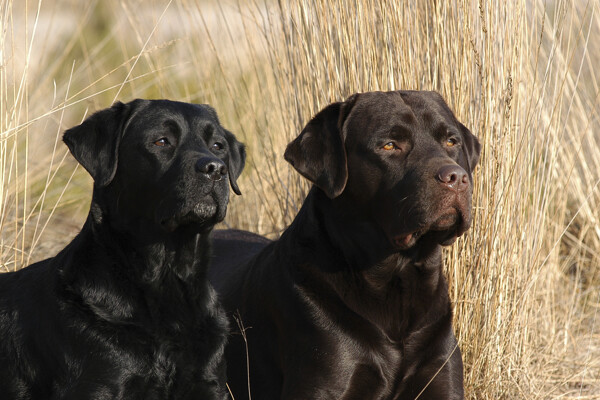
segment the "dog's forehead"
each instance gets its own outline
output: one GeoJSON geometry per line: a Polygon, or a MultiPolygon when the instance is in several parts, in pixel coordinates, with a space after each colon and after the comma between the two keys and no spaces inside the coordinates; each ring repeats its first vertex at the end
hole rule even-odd
{"type": "Polygon", "coordinates": [[[439,94],[435,92],[413,91],[404,91],[400,93],[405,104],[410,107],[412,111],[418,120],[425,125],[428,126],[444,123],[454,124],[456,122],[453,113],[439,94]]]}
{"type": "Polygon", "coordinates": [[[198,104],[193,104],[167,100],[150,100],[140,104],[134,109],[130,118],[129,125],[134,130],[139,132],[152,127],[160,127],[167,121],[172,121],[184,128],[189,128],[194,130],[205,126],[208,124],[219,125],[219,121],[215,111],[210,106],[198,104]]]}
{"type": "Polygon", "coordinates": [[[360,95],[349,117],[353,125],[358,126],[359,130],[373,132],[381,131],[396,126],[401,126],[418,131],[436,131],[443,127],[454,126],[456,122],[453,114],[440,95],[434,92],[410,91],[396,91],[394,92],[376,92],[364,93],[360,95]]]}

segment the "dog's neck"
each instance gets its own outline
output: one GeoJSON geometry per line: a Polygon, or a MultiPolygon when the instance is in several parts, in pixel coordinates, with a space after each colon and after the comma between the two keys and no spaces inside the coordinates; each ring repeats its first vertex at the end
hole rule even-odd
{"type": "Polygon", "coordinates": [[[92,202],[92,207],[87,220],[80,233],[69,246],[73,251],[62,254],[78,254],[79,260],[86,260],[70,267],[60,272],[61,284],[67,288],[66,292],[76,296],[98,318],[116,323],[128,324],[133,322],[156,329],[162,325],[166,333],[171,328],[176,335],[179,328],[187,325],[178,323],[179,318],[197,318],[202,313],[207,312],[206,304],[214,302],[216,297],[206,278],[209,253],[209,232],[175,232],[163,241],[151,241],[144,239],[151,236],[138,232],[118,230],[111,226],[97,203],[92,202]],[[102,290],[111,296],[97,296],[101,291],[85,290],[92,286],[102,286],[102,290]],[[169,315],[175,304],[179,311],[178,315],[169,315]],[[173,325],[164,322],[175,318],[173,325]]]}
{"type": "MultiPolygon", "coordinates": [[[[335,297],[356,313],[382,329],[391,338],[408,327],[399,324],[419,323],[426,310],[430,310],[431,304],[420,304],[418,298],[428,298],[424,293],[445,292],[441,297],[446,302],[438,305],[440,316],[451,312],[447,300],[447,286],[441,270],[442,266],[441,245],[432,245],[426,249],[417,249],[407,252],[399,252],[392,248],[385,236],[372,222],[343,212],[317,188],[313,188],[307,197],[300,212],[290,228],[295,243],[288,243],[289,250],[297,252],[297,257],[309,258],[307,262],[296,262],[302,271],[296,271],[300,280],[323,286],[324,291],[331,290],[334,295],[324,307],[334,307],[335,297]],[[318,258],[311,258],[311,253],[318,254],[318,258]]],[[[286,241],[286,233],[281,240],[286,241]]]]}
{"type": "Polygon", "coordinates": [[[133,220],[127,220],[126,224],[116,225],[110,222],[121,220],[113,214],[109,218],[106,206],[94,196],[87,222],[96,236],[103,238],[97,242],[111,247],[110,252],[118,255],[123,263],[132,267],[132,272],[141,283],[149,283],[156,282],[157,284],[169,274],[174,274],[181,282],[205,278],[207,261],[210,255],[210,245],[209,236],[212,229],[198,229],[194,226],[185,226],[168,232],[157,226],[154,222],[141,219],[133,220]]]}
{"type": "Polygon", "coordinates": [[[335,254],[335,258],[345,260],[339,268],[363,271],[388,265],[390,269],[395,270],[409,264],[424,268],[430,267],[434,265],[438,266],[441,262],[440,246],[436,243],[422,244],[406,251],[399,251],[393,247],[382,230],[368,213],[363,210],[354,210],[345,206],[342,200],[328,198],[319,188],[313,187],[309,193],[296,219],[290,228],[296,231],[296,237],[304,236],[316,246],[327,248],[326,254],[335,254]]]}

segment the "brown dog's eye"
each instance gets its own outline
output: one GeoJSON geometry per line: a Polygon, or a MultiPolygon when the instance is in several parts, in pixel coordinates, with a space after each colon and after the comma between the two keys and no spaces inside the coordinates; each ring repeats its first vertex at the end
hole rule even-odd
{"type": "Polygon", "coordinates": [[[164,147],[170,144],[169,140],[166,138],[162,138],[154,142],[154,145],[161,147],[164,147]]]}
{"type": "Polygon", "coordinates": [[[458,143],[458,141],[457,140],[453,138],[450,138],[446,140],[446,146],[449,147],[453,147],[457,145],[458,143]]]}
{"type": "Polygon", "coordinates": [[[383,147],[384,150],[388,151],[392,150],[399,149],[393,142],[388,142],[390,143],[386,143],[383,147]]]}

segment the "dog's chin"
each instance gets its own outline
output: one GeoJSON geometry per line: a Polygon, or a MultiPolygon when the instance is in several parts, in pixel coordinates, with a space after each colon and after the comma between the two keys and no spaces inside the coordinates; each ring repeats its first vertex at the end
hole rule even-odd
{"type": "Polygon", "coordinates": [[[453,210],[442,215],[432,222],[428,224],[423,224],[422,228],[412,230],[391,236],[390,240],[395,249],[402,251],[408,250],[416,246],[419,242],[424,241],[428,243],[436,243],[443,246],[450,245],[469,228],[470,222],[462,213],[456,210],[453,210]]]}
{"type": "Polygon", "coordinates": [[[225,208],[213,202],[202,202],[202,203],[195,204],[191,210],[161,220],[161,225],[164,230],[170,233],[183,230],[197,232],[201,232],[211,228],[216,224],[222,221],[225,216],[225,208]]]}

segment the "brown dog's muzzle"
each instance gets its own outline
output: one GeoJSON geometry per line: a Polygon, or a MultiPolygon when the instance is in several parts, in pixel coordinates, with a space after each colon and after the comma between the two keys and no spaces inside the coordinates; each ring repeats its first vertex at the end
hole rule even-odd
{"type": "Polygon", "coordinates": [[[420,238],[427,235],[428,240],[447,246],[469,229],[471,222],[471,180],[466,170],[457,164],[452,163],[429,169],[429,174],[426,169],[410,182],[416,186],[406,187],[401,191],[402,195],[396,194],[396,198],[401,198],[396,223],[385,223],[381,224],[387,232],[392,243],[398,250],[405,250],[414,246],[420,238]]]}
{"type": "Polygon", "coordinates": [[[437,192],[433,197],[437,197],[437,209],[433,209],[433,221],[429,227],[429,231],[447,232],[447,238],[443,240],[441,244],[450,244],[458,237],[469,229],[471,221],[471,187],[469,175],[462,167],[456,164],[449,164],[441,167],[437,172],[435,178],[439,184],[437,192]]]}
{"type": "Polygon", "coordinates": [[[467,173],[461,166],[454,164],[446,165],[440,168],[436,174],[436,178],[440,184],[449,189],[455,191],[459,192],[467,190],[469,187],[469,178],[467,173]]]}

